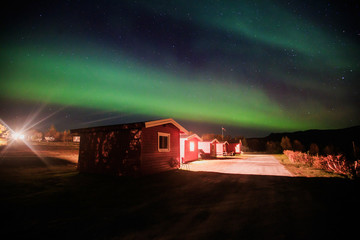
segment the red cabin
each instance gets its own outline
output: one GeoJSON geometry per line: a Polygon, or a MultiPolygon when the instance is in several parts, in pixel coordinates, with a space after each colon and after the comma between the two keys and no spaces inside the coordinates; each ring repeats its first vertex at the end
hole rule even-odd
{"type": "Polygon", "coordinates": [[[215,157],[221,153],[222,155],[222,144],[220,147],[219,143],[221,143],[216,139],[211,140],[213,141],[202,141],[198,143],[199,148],[199,152],[201,152],[204,156],[205,158],[210,157],[215,157]]]}
{"type": "Polygon", "coordinates": [[[126,175],[147,174],[170,170],[180,167],[180,133],[188,134],[188,131],[171,118],[154,121],[142,122],[107,126],[87,128],[71,130],[72,133],[77,133],[80,137],[80,145],[78,165],[79,172],[102,173],[116,175],[126,175]]]}
{"type": "Polygon", "coordinates": [[[189,135],[185,134],[181,134],[180,137],[180,159],[181,163],[184,163],[196,160],[199,158],[198,148],[198,144],[202,139],[196,134],[189,135]]]}
{"type": "Polygon", "coordinates": [[[222,142],[223,150],[223,155],[228,155],[228,149],[229,143],[227,141],[223,141],[225,142],[222,142]]]}
{"type": "Polygon", "coordinates": [[[227,150],[228,154],[240,154],[241,152],[241,141],[238,143],[229,143],[228,147],[227,145],[227,150]]]}

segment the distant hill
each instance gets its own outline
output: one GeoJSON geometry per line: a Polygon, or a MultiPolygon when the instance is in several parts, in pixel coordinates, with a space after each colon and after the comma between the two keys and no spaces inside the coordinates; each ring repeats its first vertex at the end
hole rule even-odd
{"type": "Polygon", "coordinates": [[[322,130],[312,130],[292,132],[272,133],[268,136],[263,138],[251,138],[247,140],[250,150],[257,151],[267,151],[267,143],[270,142],[280,144],[281,140],[285,136],[289,138],[292,144],[296,140],[301,142],[304,147],[304,151],[308,151],[310,146],[312,143],[316,144],[319,148],[319,153],[324,155],[325,150],[333,153],[331,154],[338,154],[340,153],[345,154],[349,158],[354,158],[354,149],[353,145],[355,145],[357,155],[359,155],[360,139],[360,126],[356,126],[352,127],[340,129],[322,130]]]}

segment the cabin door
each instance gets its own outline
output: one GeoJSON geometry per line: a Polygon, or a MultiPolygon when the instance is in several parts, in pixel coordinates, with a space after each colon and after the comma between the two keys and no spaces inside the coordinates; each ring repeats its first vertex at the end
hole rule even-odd
{"type": "Polygon", "coordinates": [[[212,157],[216,157],[216,143],[211,143],[210,146],[210,154],[212,157]]]}

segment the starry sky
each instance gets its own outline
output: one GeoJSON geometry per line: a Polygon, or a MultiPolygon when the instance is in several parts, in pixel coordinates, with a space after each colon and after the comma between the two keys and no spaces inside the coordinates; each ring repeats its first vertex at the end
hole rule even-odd
{"type": "Polygon", "coordinates": [[[359,102],[360,50],[360,3],[356,1],[224,1],[185,1],[181,0],[165,1],[114,1],[29,1],[23,5],[9,2],[1,14],[0,61],[1,94],[0,99],[0,118],[13,128],[33,127],[43,129],[53,124],[60,130],[166,118],[172,117],[186,128],[199,134],[208,132],[219,133],[224,126],[229,135],[264,136],[272,132],[349,127],[360,124],[359,102]]]}

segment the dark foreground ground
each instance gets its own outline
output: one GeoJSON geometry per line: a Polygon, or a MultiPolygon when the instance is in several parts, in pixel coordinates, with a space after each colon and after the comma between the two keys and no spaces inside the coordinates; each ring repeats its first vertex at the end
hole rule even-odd
{"type": "Polygon", "coordinates": [[[179,170],[140,178],[117,178],[77,173],[75,164],[59,158],[44,157],[40,158],[23,152],[24,157],[4,154],[0,159],[0,215],[4,222],[0,226],[1,235],[12,239],[16,238],[81,239],[327,239],[344,239],[348,236],[357,236],[359,219],[359,182],[352,180],[333,178],[310,178],[240,175],[183,171],[179,170]]]}

